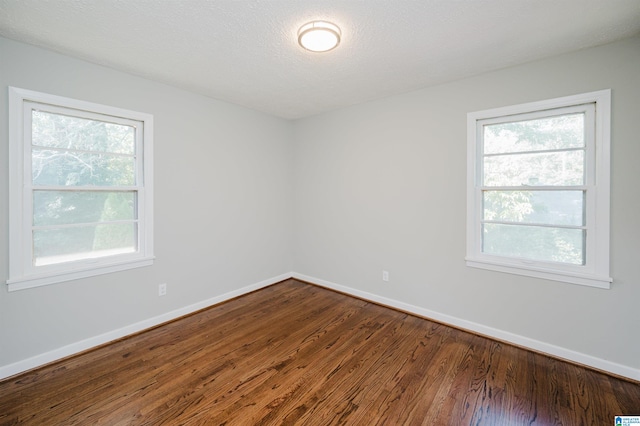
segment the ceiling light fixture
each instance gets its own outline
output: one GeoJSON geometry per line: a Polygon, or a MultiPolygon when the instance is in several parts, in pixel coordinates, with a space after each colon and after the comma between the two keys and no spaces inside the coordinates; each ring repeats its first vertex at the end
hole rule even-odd
{"type": "Polygon", "coordinates": [[[305,49],[314,52],[324,52],[329,51],[337,47],[340,42],[341,36],[340,28],[335,24],[325,21],[312,21],[302,26],[298,31],[298,43],[305,49]]]}

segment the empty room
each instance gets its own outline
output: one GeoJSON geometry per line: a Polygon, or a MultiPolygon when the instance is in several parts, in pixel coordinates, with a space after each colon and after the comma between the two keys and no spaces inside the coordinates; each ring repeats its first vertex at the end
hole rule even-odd
{"type": "Polygon", "coordinates": [[[148,425],[640,425],[640,132],[640,2],[636,0],[310,0],[0,0],[0,425],[148,425]]]}

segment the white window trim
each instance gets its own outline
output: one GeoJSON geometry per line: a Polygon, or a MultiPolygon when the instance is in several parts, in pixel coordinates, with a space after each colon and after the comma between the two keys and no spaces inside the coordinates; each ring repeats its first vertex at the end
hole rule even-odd
{"type": "Polygon", "coordinates": [[[501,272],[608,289],[613,279],[609,276],[610,196],[610,142],[611,90],[602,90],[594,92],[511,106],[469,113],[467,119],[467,247],[466,266],[501,272]],[[478,140],[478,121],[579,105],[595,103],[595,149],[591,151],[595,157],[591,163],[596,170],[587,170],[587,177],[590,181],[585,182],[586,186],[591,186],[587,203],[594,203],[586,209],[593,214],[587,216],[588,238],[593,238],[587,245],[587,264],[583,266],[574,266],[488,255],[481,252],[480,220],[482,208],[482,198],[479,184],[481,176],[478,140]]]}
{"type": "Polygon", "coordinates": [[[152,265],[154,257],[153,252],[153,116],[149,114],[43,93],[13,87],[9,87],[9,190],[9,214],[10,224],[9,239],[10,249],[8,291],[14,291],[152,265]],[[139,198],[138,202],[139,206],[138,251],[134,253],[82,260],[60,264],[37,267],[32,266],[32,250],[28,245],[30,241],[32,210],[30,183],[30,176],[25,176],[25,162],[28,158],[30,146],[26,147],[25,134],[31,130],[25,128],[25,107],[28,102],[33,102],[68,108],[90,113],[96,113],[136,121],[143,123],[142,142],[143,149],[141,162],[143,183],[138,190],[139,198]]]}

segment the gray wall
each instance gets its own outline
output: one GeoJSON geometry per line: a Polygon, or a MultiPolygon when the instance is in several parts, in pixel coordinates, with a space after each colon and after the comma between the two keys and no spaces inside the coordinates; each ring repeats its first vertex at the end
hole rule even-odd
{"type": "Polygon", "coordinates": [[[0,242],[0,280],[8,278],[8,169],[7,86],[14,86],[154,114],[155,224],[155,264],[150,267],[9,293],[4,285],[0,285],[0,367],[199,302],[291,271],[292,128],[289,122],[266,115],[30,46],[0,38],[0,242]],[[158,298],[158,283],[168,283],[168,296],[158,298]]]}
{"type": "Polygon", "coordinates": [[[9,293],[0,286],[0,367],[194,304],[291,271],[416,306],[637,369],[640,365],[640,318],[636,312],[640,297],[640,198],[638,194],[640,146],[637,125],[640,115],[640,37],[345,109],[292,123],[44,50],[0,38],[0,242],[0,280],[8,276],[8,172],[7,85],[152,113],[155,119],[155,242],[157,261],[150,267],[9,293]],[[466,116],[467,112],[591,91],[612,88],[612,212],[611,241],[612,289],[604,290],[467,268],[464,263],[466,194],[466,116]],[[168,296],[157,297],[157,284],[168,282],[168,296]],[[381,282],[381,269],[390,271],[390,283],[381,282]]]}
{"type": "Polygon", "coordinates": [[[640,168],[638,164],[640,157],[640,37],[616,43],[540,61],[341,110],[295,123],[295,193],[294,268],[297,273],[458,318],[637,369],[640,368],[640,317],[637,310],[640,299],[640,168]],[[612,180],[611,271],[614,281],[611,290],[599,289],[469,268],[465,266],[466,163],[466,113],[475,111],[598,90],[612,88],[612,180]],[[391,273],[388,284],[380,279],[383,268],[391,273]]]}

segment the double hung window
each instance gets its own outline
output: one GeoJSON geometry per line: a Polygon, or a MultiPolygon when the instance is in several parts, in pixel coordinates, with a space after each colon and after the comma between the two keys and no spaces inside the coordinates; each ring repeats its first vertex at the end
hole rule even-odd
{"type": "Polygon", "coordinates": [[[152,179],[151,166],[152,144],[152,119],[151,115],[10,87],[10,154],[11,158],[10,235],[11,252],[9,290],[31,287],[152,264],[152,179]]]}
{"type": "Polygon", "coordinates": [[[467,262],[470,266],[600,287],[609,288],[609,127],[610,91],[593,93],[468,114],[468,183],[467,262]]]}

